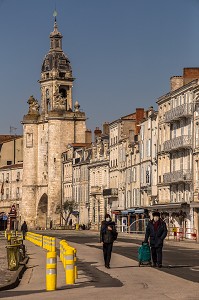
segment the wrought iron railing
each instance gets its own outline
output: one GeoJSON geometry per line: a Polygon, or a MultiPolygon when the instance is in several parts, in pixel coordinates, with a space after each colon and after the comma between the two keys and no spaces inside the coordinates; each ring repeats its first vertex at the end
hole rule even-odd
{"type": "Polygon", "coordinates": [[[166,183],[171,183],[182,182],[191,181],[192,179],[192,170],[180,170],[176,171],[168,173],[163,174],[163,181],[166,185],[166,183]]]}
{"type": "Polygon", "coordinates": [[[163,145],[164,151],[170,151],[175,150],[179,148],[188,148],[192,146],[192,137],[187,135],[183,135],[178,137],[177,137],[171,140],[165,141],[163,145]]]}
{"type": "Polygon", "coordinates": [[[191,103],[185,103],[170,110],[165,113],[165,122],[170,122],[178,119],[184,117],[191,116],[193,113],[193,104],[191,103]]]}

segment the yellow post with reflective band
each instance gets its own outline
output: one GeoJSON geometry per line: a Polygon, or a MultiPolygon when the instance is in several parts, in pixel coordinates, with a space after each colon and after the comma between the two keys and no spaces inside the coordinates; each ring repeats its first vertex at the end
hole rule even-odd
{"type": "Polygon", "coordinates": [[[74,264],[74,251],[72,247],[68,246],[66,249],[65,262],[66,281],[66,284],[73,284],[75,283],[75,279],[74,264]]]}
{"type": "Polygon", "coordinates": [[[51,240],[51,251],[55,252],[56,250],[56,241],[55,237],[52,237],[51,240]]]}
{"type": "Polygon", "coordinates": [[[47,291],[51,291],[56,290],[57,284],[57,253],[55,252],[47,252],[46,265],[46,289],[47,291]]]}
{"type": "Polygon", "coordinates": [[[74,276],[76,280],[78,277],[77,262],[77,250],[74,248],[73,247],[74,251],[74,276]]]}

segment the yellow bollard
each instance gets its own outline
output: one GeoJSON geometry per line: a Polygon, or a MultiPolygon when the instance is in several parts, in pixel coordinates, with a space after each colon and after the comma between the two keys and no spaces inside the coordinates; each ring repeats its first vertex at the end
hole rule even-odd
{"type": "Polygon", "coordinates": [[[74,272],[74,251],[72,247],[67,247],[66,252],[65,270],[66,274],[66,284],[70,284],[71,285],[75,283],[74,272]]]}
{"type": "Polygon", "coordinates": [[[51,239],[51,251],[56,251],[56,239],[57,238],[53,237],[51,239]]]}
{"type": "Polygon", "coordinates": [[[7,242],[11,242],[11,233],[9,231],[7,234],[7,242]]]}
{"type": "Polygon", "coordinates": [[[46,289],[47,291],[51,291],[56,290],[57,284],[57,256],[56,252],[47,252],[46,267],[46,289]]]}
{"type": "Polygon", "coordinates": [[[74,276],[75,280],[78,279],[78,275],[77,264],[77,251],[74,247],[74,276]]]}

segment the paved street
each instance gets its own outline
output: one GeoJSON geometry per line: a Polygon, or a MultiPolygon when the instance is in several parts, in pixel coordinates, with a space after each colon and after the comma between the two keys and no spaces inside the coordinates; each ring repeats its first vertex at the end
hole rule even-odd
{"type": "Polygon", "coordinates": [[[109,270],[104,267],[102,252],[102,246],[99,242],[99,237],[98,233],[90,231],[45,231],[45,235],[57,236],[57,248],[59,248],[59,239],[65,239],[71,245],[77,248],[78,264],[78,280],[74,286],[66,286],[64,268],[58,258],[58,278],[57,290],[53,292],[46,292],[45,287],[45,269],[46,251],[40,247],[36,246],[28,241],[25,241],[30,259],[28,264],[28,268],[23,277],[19,286],[12,290],[0,292],[0,299],[32,300],[39,299],[46,300],[65,299],[69,297],[71,299],[100,300],[106,298],[130,299],[179,300],[177,299],[195,300],[199,299],[199,293],[198,272],[191,269],[199,265],[198,258],[199,244],[181,242],[181,243],[166,242],[164,256],[164,268],[160,269],[156,269],[149,267],[138,267],[137,258],[137,250],[141,242],[141,238],[135,239],[121,234],[119,238],[115,244],[111,262],[111,269],[109,270]]]}
{"type": "MultiPolygon", "coordinates": [[[[163,267],[160,271],[170,274],[195,282],[199,282],[199,245],[195,247],[196,243],[188,244],[189,248],[182,247],[180,242],[174,242],[175,246],[168,245],[167,241],[166,241],[163,252],[163,267]]],[[[77,232],[69,231],[71,232],[62,233],[58,232],[54,235],[60,238],[67,239],[68,241],[87,245],[91,247],[100,248],[101,250],[101,246],[99,243],[99,237],[98,233],[92,233],[88,231],[81,231],[77,232]]],[[[141,240],[133,238],[131,237],[119,237],[117,241],[114,245],[113,252],[119,254],[134,260],[137,260],[138,254],[138,248],[141,244],[141,240]]]]}

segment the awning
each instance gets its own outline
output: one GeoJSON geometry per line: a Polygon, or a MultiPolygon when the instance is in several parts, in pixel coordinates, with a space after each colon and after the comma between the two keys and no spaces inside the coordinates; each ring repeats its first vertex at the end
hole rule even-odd
{"type": "Polygon", "coordinates": [[[189,207],[189,204],[185,202],[183,203],[173,203],[163,204],[159,204],[153,205],[148,207],[148,210],[155,210],[159,209],[157,210],[166,209],[171,209],[182,208],[189,207]]]}
{"type": "Polygon", "coordinates": [[[199,208],[199,202],[191,202],[190,205],[191,208],[199,208]]]}
{"type": "Polygon", "coordinates": [[[120,211],[111,211],[113,212],[111,213],[116,215],[120,214],[120,211]]]}
{"type": "Polygon", "coordinates": [[[79,215],[79,211],[74,211],[73,210],[72,215],[79,215]]]}
{"type": "Polygon", "coordinates": [[[121,214],[124,215],[128,215],[128,211],[126,209],[125,211],[121,211],[121,214]]]}
{"type": "Polygon", "coordinates": [[[135,209],[131,208],[133,209],[128,209],[128,213],[134,213],[135,211],[135,209]]]}
{"type": "Polygon", "coordinates": [[[135,214],[143,214],[144,213],[144,209],[137,209],[136,211],[135,209],[135,214]]]}

